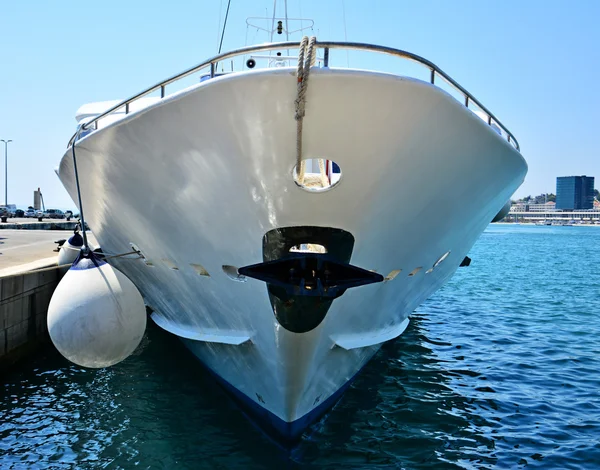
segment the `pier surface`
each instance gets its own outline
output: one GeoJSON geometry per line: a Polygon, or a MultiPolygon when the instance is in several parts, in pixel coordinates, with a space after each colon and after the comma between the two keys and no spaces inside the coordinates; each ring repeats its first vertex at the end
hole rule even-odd
{"type": "MultiPolygon", "coordinates": [[[[37,268],[49,266],[57,262],[57,252],[53,251],[58,245],[54,242],[61,239],[67,239],[73,235],[73,230],[2,230],[0,233],[0,278],[7,276],[14,275],[37,268]]],[[[96,244],[96,241],[91,234],[87,232],[90,243],[96,244]]]]}

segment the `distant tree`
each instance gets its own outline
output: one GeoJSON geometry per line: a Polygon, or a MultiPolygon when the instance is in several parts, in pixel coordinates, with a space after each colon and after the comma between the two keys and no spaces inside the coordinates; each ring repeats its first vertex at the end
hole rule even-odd
{"type": "Polygon", "coordinates": [[[539,204],[543,204],[549,202],[555,202],[556,197],[554,194],[550,193],[544,193],[534,197],[530,202],[530,203],[539,204]]]}
{"type": "Polygon", "coordinates": [[[594,189],[594,196],[596,199],[596,200],[600,201],[600,191],[598,189],[594,189]]]}
{"type": "Polygon", "coordinates": [[[531,200],[531,196],[529,195],[525,197],[521,200],[524,202],[529,202],[531,200]]]}

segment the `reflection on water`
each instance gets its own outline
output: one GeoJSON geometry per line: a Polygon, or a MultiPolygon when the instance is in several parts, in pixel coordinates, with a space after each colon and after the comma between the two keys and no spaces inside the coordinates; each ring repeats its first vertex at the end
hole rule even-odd
{"type": "Polygon", "coordinates": [[[151,325],[136,355],[107,370],[84,370],[67,362],[51,348],[3,377],[0,392],[0,468],[282,468],[530,468],[597,468],[600,457],[598,338],[600,334],[598,314],[600,228],[534,228],[490,227],[470,254],[474,261],[469,268],[459,270],[447,287],[416,311],[403,337],[384,345],[333,410],[293,449],[286,454],[261,435],[245,418],[177,340],[151,325]]]}
{"type": "MultiPolygon", "coordinates": [[[[439,361],[428,345],[445,343],[427,338],[420,327],[423,317],[417,314],[402,338],[382,348],[337,406],[287,455],[267,441],[241,414],[178,341],[152,326],[135,356],[114,368],[89,371],[70,364],[50,348],[39,358],[26,364],[6,378],[1,395],[3,405],[0,444],[2,463],[41,464],[53,462],[58,469],[76,463],[78,467],[108,465],[125,469],[137,461],[149,466],[193,468],[200,462],[216,466],[248,468],[307,465],[336,468],[342,465],[385,465],[397,463],[436,463],[441,452],[451,461],[470,447],[494,447],[489,439],[473,432],[472,423],[462,415],[469,410],[468,400],[452,391],[448,384],[452,377],[469,371],[447,371],[439,366],[439,361]]],[[[484,419],[472,415],[472,420],[490,426],[484,419]]],[[[481,461],[494,462],[491,457],[481,461]]]]}
{"type": "Polygon", "coordinates": [[[0,429],[0,450],[3,462],[57,462],[68,468],[71,462],[90,466],[110,464],[116,468],[129,467],[137,461],[149,466],[191,468],[198,462],[219,464],[230,460],[240,447],[245,450],[235,461],[241,465],[247,464],[251,467],[260,454],[254,451],[265,442],[224,396],[221,390],[176,339],[149,324],[147,334],[135,356],[112,368],[94,371],[81,369],[69,363],[50,348],[44,355],[7,378],[2,391],[3,423],[0,429]]]}
{"type": "MultiPolygon", "coordinates": [[[[400,339],[385,345],[330,415],[320,426],[318,434],[313,440],[305,442],[305,462],[314,459],[315,466],[337,468],[341,465],[387,466],[404,465],[412,468],[416,465],[431,468],[452,468],[451,462],[457,462],[473,451],[478,454],[482,448],[493,449],[493,440],[477,431],[478,427],[493,426],[482,417],[471,413],[473,409],[471,400],[456,392],[450,385],[453,380],[467,371],[445,369],[430,345],[452,346],[437,338],[428,338],[422,326],[427,320],[419,313],[413,315],[410,325],[400,339]],[[327,443],[328,451],[323,450],[323,443],[327,443]]],[[[492,465],[495,461],[494,455],[477,455],[478,462],[492,465]]]]}

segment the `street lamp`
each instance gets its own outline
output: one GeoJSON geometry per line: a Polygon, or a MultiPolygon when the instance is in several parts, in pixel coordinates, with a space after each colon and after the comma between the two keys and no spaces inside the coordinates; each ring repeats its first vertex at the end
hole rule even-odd
{"type": "Polygon", "coordinates": [[[13,141],[12,140],[8,140],[0,139],[1,142],[4,142],[5,148],[5,204],[6,208],[8,206],[7,199],[7,151],[8,143],[13,141]]]}

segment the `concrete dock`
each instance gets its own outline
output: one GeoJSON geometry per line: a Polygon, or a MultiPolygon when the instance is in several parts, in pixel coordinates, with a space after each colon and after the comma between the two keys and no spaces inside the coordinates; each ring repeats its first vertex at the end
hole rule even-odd
{"type": "MultiPolygon", "coordinates": [[[[32,352],[48,340],[46,317],[49,303],[54,291],[66,269],[58,269],[57,259],[58,253],[53,250],[57,247],[56,240],[67,239],[73,234],[72,230],[17,230],[0,230],[0,370],[5,369],[32,352]]],[[[91,244],[97,245],[95,238],[88,231],[88,237],[91,244]]]]}
{"type": "Polygon", "coordinates": [[[70,231],[20,230],[3,230],[0,234],[0,278],[8,276],[13,273],[17,273],[36,268],[49,266],[57,260],[57,253],[52,251],[56,248],[55,240],[68,238],[74,233],[70,231]]]}
{"type": "Polygon", "coordinates": [[[9,230],[19,229],[28,230],[75,230],[78,220],[72,218],[69,222],[65,219],[51,219],[47,218],[40,221],[36,218],[7,218],[6,222],[0,222],[0,230],[4,229],[9,230]]]}

